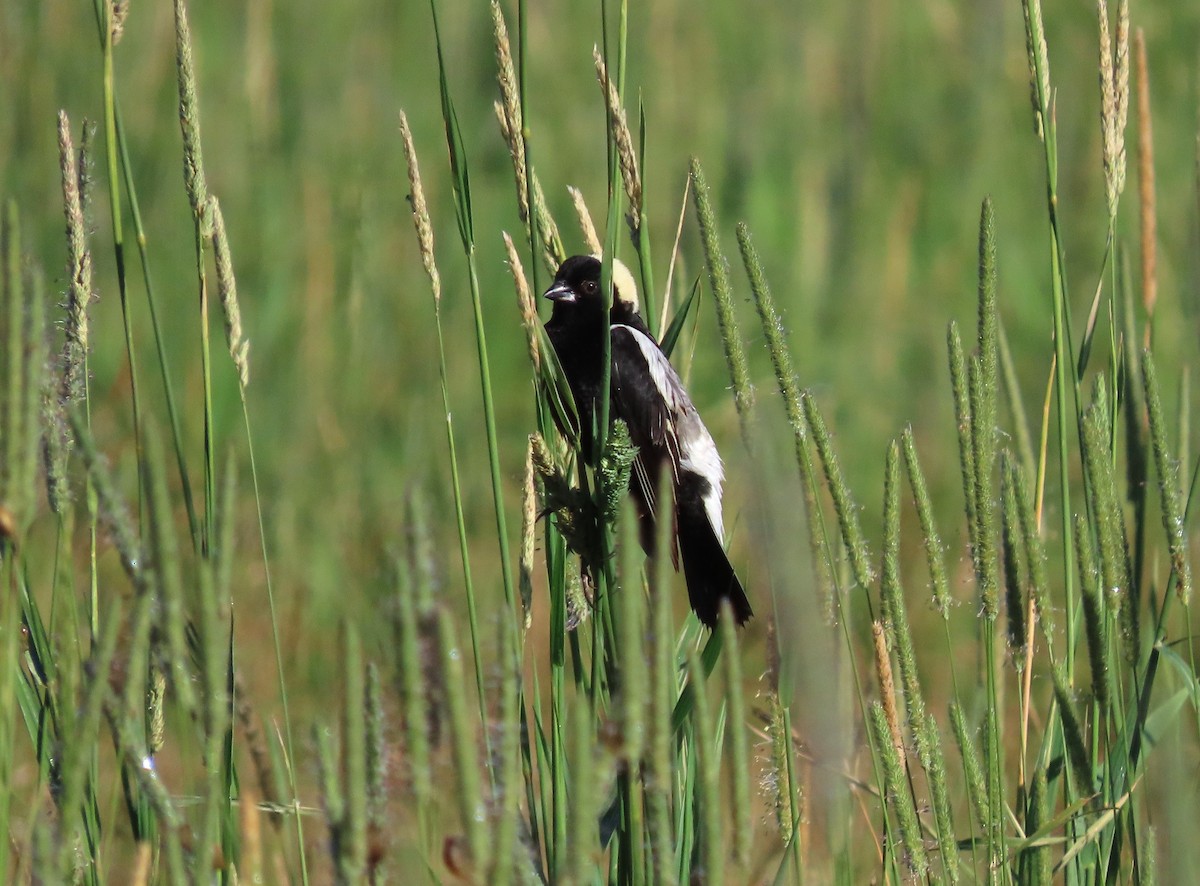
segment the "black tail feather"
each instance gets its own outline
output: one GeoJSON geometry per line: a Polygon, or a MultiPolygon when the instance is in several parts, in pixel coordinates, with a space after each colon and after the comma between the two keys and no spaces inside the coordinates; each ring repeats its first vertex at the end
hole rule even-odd
{"type": "Polygon", "coordinates": [[[754,614],[743,588],[704,509],[681,504],[677,511],[677,524],[679,551],[692,608],[701,622],[710,628],[715,628],[722,599],[729,599],[736,624],[742,625],[754,614]]]}

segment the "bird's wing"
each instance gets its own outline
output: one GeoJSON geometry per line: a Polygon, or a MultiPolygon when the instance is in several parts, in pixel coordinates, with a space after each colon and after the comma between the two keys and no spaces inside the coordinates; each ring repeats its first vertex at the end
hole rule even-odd
{"type": "Polygon", "coordinates": [[[611,329],[612,371],[611,397],[616,414],[628,424],[632,441],[640,449],[633,473],[647,502],[653,507],[655,467],[665,459],[670,462],[675,488],[679,489],[681,472],[694,475],[701,483],[703,505],[718,537],[723,535],[721,507],[722,464],[713,439],[703,424],[678,375],[650,335],[628,325],[615,323],[611,329]]]}

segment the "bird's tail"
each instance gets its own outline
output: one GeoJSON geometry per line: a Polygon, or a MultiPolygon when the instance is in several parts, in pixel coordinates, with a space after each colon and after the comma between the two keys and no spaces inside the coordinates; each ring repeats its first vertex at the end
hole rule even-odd
{"type": "Polygon", "coordinates": [[[729,599],[736,624],[740,626],[753,616],[753,612],[744,590],[734,571],[717,534],[703,507],[683,506],[677,507],[677,526],[679,550],[688,590],[691,607],[701,622],[710,628],[715,628],[722,599],[729,599]]]}

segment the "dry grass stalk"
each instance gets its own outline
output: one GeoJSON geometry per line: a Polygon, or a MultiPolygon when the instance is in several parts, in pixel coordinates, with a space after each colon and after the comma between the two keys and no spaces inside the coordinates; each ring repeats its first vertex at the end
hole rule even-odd
{"type": "Polygon", "coordinates": [[[602,251],[602,247],[590,214],[580,189],[568,186],[568,191],[571,197],[589,254],[599,255],[602,251]]]}
{"type": "Polygon", "coordinates": [[[886,635],[883,625],[878,619],[872,623],[872,634],[874,645],[874,654],[880,697],[892,743],[901,759],[905,759],[904,742],[900,726],[895,697],[894,679],[887,644],[886,635]]]}
{"type": "Polygon", "coordinates": [[[257,789],[249,787],[249,777],[243,787],[242,803],[261,802],[278,807],[284,802],[276,788],[276,783],[270,751],[256,715],[249,701],[251,696],[240,675],[235,673],[234,696],[234,712],[244,738],[244,746],[247,750],[257,784],[257,789]]]}
{"type": "Polygon", "coordinates": [[[1135,47],[1138,96],[1138,154],[1139,194],[1141,229],[1141,275],[1143,303],[1147,318],[1145,345],[1149,346],[1152,323],[1157,293],[1157,233],[1154,159],[1148,71],[1144,32],[1140,27],[1135,34],[1135,47]]]}
{"type": "Polygon", "coordinates": [[[240,862],[240,873],[250,883],[263,882],[262,814],[259,805],[259,799],[253,788],[243,787],[239,799],[239,827],[242,850],[240,862]]]}
{"type": "Polygon", "coordinates": [[[642,212],[642,186],[632,139],[625,110],[621,103],[616,87],[609,78],[605,62],[598,49],[594,49],[593,54],[596,71],[608,108],[613,137],[617,148],[618,160],[627,197],[630,205],[629,220],[631,227],[636,230],[640,227],[640,220],[642,212]]]}
{"type": "Polygon", "coordinates": [[[440,276],[435,262],[433,232],[422,184],[416,152],[406,115],[402,110],[400,116],[400,130],[407,167],[410,187],[410,200],[422,263],[429,277],[436,306],[440,306],[441,292],[440,276]]]}
{"type": "Polygon", "coordinates": [[[150,876],[154,859],[154,847],[151,842],[143,840],[137,842],[133,865],[129,881],[132,886],[144,886],[150,882],[150,876]]]}

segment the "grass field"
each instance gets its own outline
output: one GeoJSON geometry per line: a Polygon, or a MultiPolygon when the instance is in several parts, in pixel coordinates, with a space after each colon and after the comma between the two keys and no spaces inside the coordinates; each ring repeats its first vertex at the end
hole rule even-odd
{"type": "Polygon", "coordinates": [[[0,150],[4,277],[0,310],[0,814],[8,879],[56,881],[520,882],[1186,882],[1195,866],[1200,713],[1191,611],[1194,361],[1200,281],[1200,10],[1161,1],[1122,5],[1048,4],[1015,1],[966,4],[526,4],[117,4],[0,4],[0,150]],[[687,613],[681,578],[647,570],[629,535],[610,465],[582,464],[550,420],[554,370],[531,359],[505,231],[536,298],[560,257],[589,250],[567,187],[579,188],[602,240],[638,274],[648,303],[686,320],[672,356],[725,457],[731,554],[758,614],[745,631],[708,634],[687,613]],[[607,64],[632,146],[598,84],[593,49],[607,64]],[[534,171],[546,201],[528,229],[520,208],[534,171]],[[540,468],[526,465],[533,433],[545,443],[540,468]],[[584,484],[568,508],[554,489],[584,484]]]}

